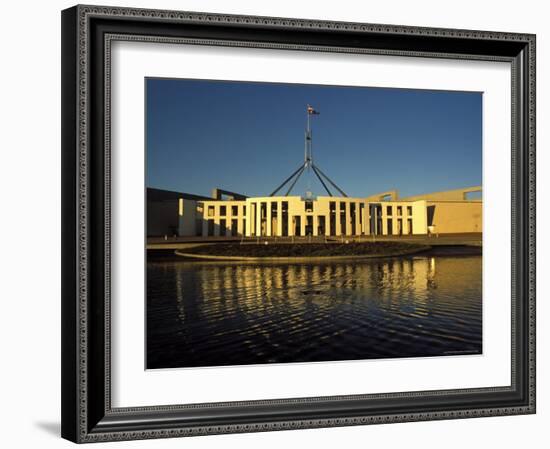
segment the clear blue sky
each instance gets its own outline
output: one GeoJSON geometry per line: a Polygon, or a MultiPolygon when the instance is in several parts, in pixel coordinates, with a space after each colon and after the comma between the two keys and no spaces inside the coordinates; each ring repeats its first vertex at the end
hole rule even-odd
{"type": "MultiPolygon", "coordinates": [[[[266,196],[303,162],[306,105],[311,103],[321,114],[312,118],[314,162],[350,196],[361,197],[396,188],[403,196],[482,184],[482,93],[375,88],[163,79],[146,79],[147,118],[147,186],[209,196],[212,188],[217,187],[251,196],[266,196]]],[[[316,195],[324,195],[324,190],[311,174],[311,180],[304,175],[292,193],[300,196],[309,187],[316,195]]]]}

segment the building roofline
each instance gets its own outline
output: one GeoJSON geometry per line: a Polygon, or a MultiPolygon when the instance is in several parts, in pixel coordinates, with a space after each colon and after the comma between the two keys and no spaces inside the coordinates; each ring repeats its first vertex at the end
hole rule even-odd
{"type": "Polygon", "coordinates": [[[192,200],[213,200],[212,198],[204,196],[182,192],[173,191],[169,190],[147,187],[147,200],[159,200],[180,199],[180,198],[192,200]]]}

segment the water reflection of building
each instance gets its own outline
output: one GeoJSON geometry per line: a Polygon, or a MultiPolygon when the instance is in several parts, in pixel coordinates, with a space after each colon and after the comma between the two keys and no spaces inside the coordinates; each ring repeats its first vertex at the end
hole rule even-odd
{"type": "Polygon", "coordinates": [[[426,308],[433,299],[450,302],[457,308],[463,307],[465,299],[478,301],[481,288],[481,256],[443,258],[423,257],[388,259],[358,263],[334,262],[330,263],[300,264],[179,263],[175,266],[178,304],[180,308],[180,317],[184,316],[190,300],[203,302],[211,314],[223,318],[228,311],[238,311],[244,315],[264,309],[272,310],[277,307],[304,309],[304,302],[313,301],[319,308],[332,307],[335,301],[354,302],[374,299],[398,307],[404,303],[411,303],[426,308]],[[193,276],[188,275],[192,266],[193,276]],[[469,296],[467,292],[476,292],[469,296]]]}
{"type": "Polygon", "coordinates": [[[481,256],[451,257],[418,257],[379,260],[306,264],[189,262],[185,261],[151,261],[148,265],[147,347],[149,368],[166,367],[235,365],[257,363],[284,363],[302,361],[352,360],[369,358],[464,354],[481,354],[482,307],[481,256]]]}

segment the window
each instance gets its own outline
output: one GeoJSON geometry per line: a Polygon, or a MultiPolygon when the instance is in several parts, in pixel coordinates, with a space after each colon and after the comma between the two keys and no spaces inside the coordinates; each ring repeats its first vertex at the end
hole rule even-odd
{"type": "Polygon", "coordinates": [[[313,201],[305,201],[305,211],[308,212],[313,212],[313,201]]]}
{"type": "Polygon", "coordinates": [[[257,203],[251,203],[251,214],[250,231],[250,235],[252,236],[256,236],[256,232],[257,216],[256,217],[257,211],[257,203]]]}
{"type": "Polygon", "coordinates": [[[213,217],[215,214],[215,207],[213,206],[208,206],[208,215],[209,217],[213,217]]]}
{"type": "Polygon", "coordinates": [[[407,213],[410,217],[412,214],[412,206],[407,206],[407,213]]]}
{"type": "Polygon", "coordinates": [[[402,215],[402,206],[397,206],[397,215],[400,216],[402,215]]]}
{"type": "Polygon", "coordinates": [[[226,206],[220,206],[220,216],[225,216],[226,214],[226,206]]]}
{"type": "Polygon", "coordinates": [[[282,219],[282,236],[288,236],[289,232],[288,208],[288,202],[283,200],[282,205],[282,213],[281,211],[282,219]]]}
{"type": "Polygon", "coordinates": [[[231,209],[231,214],[234,216],[238,215],[238,206],[232,206],[231,209]]]}
{"type": "Polygon", "coordinates": [[[393,214],[392,206],[387,206],[387,215],[390,216],[393,214]]]}
{"type": "Polygon", "coordinates": [[[261,203],[260,204],[260,215],[262,219],[265,219],[267,214],[267,203],[263,202],[261,203]]]}

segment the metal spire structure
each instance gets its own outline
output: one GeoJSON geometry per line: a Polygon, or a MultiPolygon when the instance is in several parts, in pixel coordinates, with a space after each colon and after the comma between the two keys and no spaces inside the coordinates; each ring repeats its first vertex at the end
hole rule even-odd
{"type": "Polygon", "coordinates": [[[313,171],[330,197],[334,196],[326,185],[325,180],[343,196],[347,197],[346,193],[341,189],[325,174],[313,163],[312,145],[311,116],[321,114],[308,104],[306,111],[307,118],[306,121],[305,144],[304,153],[304,162],[269,195],[274,196],[285,186],[290,183],[289,187],[285,194],[287,197],[305,170],[309,172],[313,171]]]}

